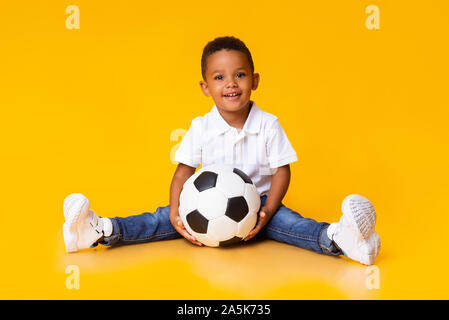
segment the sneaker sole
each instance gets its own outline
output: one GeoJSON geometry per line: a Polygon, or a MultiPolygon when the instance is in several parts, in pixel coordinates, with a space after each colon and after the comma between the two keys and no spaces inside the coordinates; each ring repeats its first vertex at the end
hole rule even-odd
{"type": "Polygon", "coordinates": [[[367,199],[359,195],[349,195],[343,200],[342,207],[342,212],[346,219],[348,219],[357,229],[361,235],[363,239],[367,240],[371,235],[374,229],[376,222],[376,213],[374,207],[371,202],[367,199]],[[355,208],[360,206],[363,206],[363,210],[359,211],[355,208]]]}
{"type": "Polygon", "coordinates": [[[363,243],[366,247],[366,252],[360,262],[366,265],[372,265],[377,256],[380,249],[380,239],[374,229],[376,222],[376,213],[374,207],[370,201],[364,197],[359,195],[349,195],[343,200],[342,207],[342,211],[345,218],[350,221],[356,228],[361,236],[363,243]],[[355,209],[356,206],[360,206],[362,202],[365,210],[359,211],[355,209]]]}

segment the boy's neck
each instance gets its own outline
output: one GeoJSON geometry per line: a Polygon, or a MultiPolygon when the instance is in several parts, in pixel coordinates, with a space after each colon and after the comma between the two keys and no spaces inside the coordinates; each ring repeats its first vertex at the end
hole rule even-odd
{"type": "Polygon", "coordinates": [[[236,128],[239,132],[243,127],[247,119],[252,106],[252,101],[249,101],[246,107],[239,111],[233,112],[229,112],[223,111],[218,108],[217,109],[220,114],[225,121],[232,127],[236,128]]]}

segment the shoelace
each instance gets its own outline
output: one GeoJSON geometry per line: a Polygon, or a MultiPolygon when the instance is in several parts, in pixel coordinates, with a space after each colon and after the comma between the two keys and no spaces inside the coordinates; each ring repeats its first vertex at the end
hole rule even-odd
{"type": "Polygon", "coordinates": [[[92,214],[92,221],[91,219],[90,224],[98,234],[102,234],[103,231],[101,226],[99,225],[98,216],[97,218],[95,214],[92,214]],[[94,224],[92,223],[94,220],[94,224]]]}

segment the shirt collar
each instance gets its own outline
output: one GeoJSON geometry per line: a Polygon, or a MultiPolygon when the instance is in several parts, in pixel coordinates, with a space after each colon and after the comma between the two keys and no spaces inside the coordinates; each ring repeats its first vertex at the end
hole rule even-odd
{"type": "MultiPolygon", "coordinates": [[[[262,112],[255,102],[252,102],[252,106],[244,125],[242,129],[245,133],[254,134],[259,133],[261,125],[261,120],[262,112]]],[[[217,108],[215,104],[211,111],[211,118],[212,122],[211,124],[215,133],[219,135],[233,128],[223,119],[217,108]]]]}

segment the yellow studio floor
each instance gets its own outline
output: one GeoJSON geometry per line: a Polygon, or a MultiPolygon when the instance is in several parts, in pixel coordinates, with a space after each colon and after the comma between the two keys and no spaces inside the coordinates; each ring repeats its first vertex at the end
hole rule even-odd
{"type": "MultiPolygon", "coordinates": [[[[426,244],[414,246],[403,241],[414,234],[407,228],[402,234],[388,233],[384,223],[378,223],[378,230],[382,240],[382,248],[374,267],[367,267],[343,257],[331,257],[270,240],[256,240],[230,248],[197,247],[182,239],[113,247],[100,246],[69,254],[65,252],[62,234],[62,201],[41,194],[23,203],[25,210],[35,206],[48,209],[33,211],[34,218],[20,229],[24,234],[14,239],[14,234],[6,233],[9,240],[3,242],[1,248],[3,255],[0,278],[2,286],[0,298],[7,299],[215,299],[421,299],[448,298],[448,280],[444,256],[439,256],[433,247],[425,251],[426,244]],[[80,289],[74,287],[77,282],[80,289]],[[40,226],[41,232],[35,231],[40,226]]],[[[15,224],[13,218],[4,221],[6,226],[15,224]]]]}
{"type": "Polygon", "coordinates": [[[433,294],[425,291],[448,284],[446,279],[434,284],[423,284],[426,280],[425,272],[414,275],[415,270],[407,270],[407,263],[402,263],[408,258],[390,248],[383,248],[374,266],[368,267],[352,261],[344,257],[331,257],[270,240],[258,240],[231,248],[219,248],[197,247],[182,239],[115,247],[98,247],[67,255],[63,247],[62,236],[58,233],[55,266],[55,274],[48,284],[53,287],[53,292],[48,292],[48,297],[61,298],[152,299],[371,299],[424,298],[433,297],[448,298],[447,294],[433,294]],[[73,270],[67,267],[75,265],[79,270],[79,289],[74,288],[69,291],[70,284],[74,285],[73,270]]]}
{"type": "Polygon", "coordinates": [[[281,297],[287,299],[376,298],[380,293],[366,288],[366,267],[337,258],[327,257],[273,241],[257,241],[233,248],[218,248],[196,247],[181,239],[161,242],[110,248],[104,247],[68,255],[62,255],[58,262],[58,269],[62,272],[67,265],[78,265],[80,270],[80,292],[66,292],[64,297],[98,297],[98,287],[105,289],[104,298],[197,299],[277,299],[281,297]]]}

